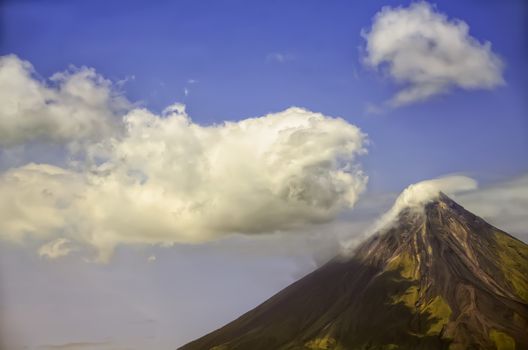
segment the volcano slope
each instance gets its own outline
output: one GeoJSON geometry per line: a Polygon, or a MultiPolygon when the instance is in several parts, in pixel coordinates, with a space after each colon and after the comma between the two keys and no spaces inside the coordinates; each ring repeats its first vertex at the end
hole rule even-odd
{"type": "Polygon", "coordinates": [[[338,257],[286,288],[262,304],[221,328],[180,348],[184,350],[209,350],[334,349],[528,349],[528,246],[469,212],[441,192],[437,198],[423,206],[421,210],[407,208],[399,212],[393,225],[379,232],[358,247],[352,257],[338,257]]]}

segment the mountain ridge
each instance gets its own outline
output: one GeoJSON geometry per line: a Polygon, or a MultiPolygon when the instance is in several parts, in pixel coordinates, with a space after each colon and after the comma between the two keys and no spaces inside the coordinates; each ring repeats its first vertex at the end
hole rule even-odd
{"type": "Polygon", "coordinates": [[[221,328],[180,348],[184,350],[203,349],[223,350],[238,349],[410,349],[528,349],[528,246],[466,210],[443,193],[439,193],[435,199],[424,204],[423,211],[408,207],[400,211],[392,225],[383,229],[358,246],[352,256],[339,256],[281,291],[257,307],[221,328]]]}

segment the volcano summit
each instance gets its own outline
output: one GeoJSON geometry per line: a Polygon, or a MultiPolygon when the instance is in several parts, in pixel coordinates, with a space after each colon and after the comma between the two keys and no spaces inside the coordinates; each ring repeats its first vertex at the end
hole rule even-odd
{"type": "Polygon", "coordinates": [[[528,246],[510,235],[494,227],[456,203],[442,192],[419,209],[407,207],[398,212],[390,226],[383,228],[358,247],[352,255],[347,257],[339,256],[283,290],[251,311],[221,328],[180,348],[182,350],[209,350],[336,349],[528,349],[528,246]]]}

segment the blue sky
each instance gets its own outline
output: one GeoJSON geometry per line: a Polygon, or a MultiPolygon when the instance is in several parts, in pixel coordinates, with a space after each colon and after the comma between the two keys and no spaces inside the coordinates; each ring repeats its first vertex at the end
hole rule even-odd
{"type": "MultiPolygon", "coordinates": [[[[526,241],[528,198],[528,107],[525,96],[528,87],[527,2],[492,0],[436,1],[432,11],[465,22],[480,54],[489,40],[491,48],[484,58],[497,57],[504,64],[490,88],[466,88],[460,85],[466,73],[432,83],[444,90],[424,100],[394,107],[386,103],[413,82],[406,74],[407,85],[396,83],[386,62],[376,68],[367,65],[367,33],[372,32],[374,16],[385,6],[409,8],[410,1],[2,1],[0,3],[0,102],[15,105],[14,111],[0,108],[0,198],[0,273],[2,290],[0,324],[12,349],[86,349],[173,348],[219,326],[248,310],[335,254],[344,238],[356,237],[389,208],[399,192],[412,183],[451,174],[474,178],[480,187],[456,196],[460,203],[492,223],[526,241]],[[251,154],[253,148],[266,147],[271,134],[289,132],[279,121],[302,128],[310,138],[299,144],[276,138],[274,163],[269,168],[251,154]],[[185,225],[171,228],[172,204],[199,209],[209,194],[223,204],[219,215],[187,216],[185,225]],[[323,205],[282,207],[284,194],[297,195],[291,186],[313,191],[309,200],[323,205]],[[96,84],[82,94],[80,106],[72,96],[85,86],[73,84],[98,81],[90,71],[79,67],[90,67],[114,85],[96,84]],[[206,180],[199,162],[215,157],[216,152],[222,155],[213,180],[206,180]],[[19,114],[35,87],[37,99],[44,96],[43,108],[19,114]],[[272,199],[262,194],[261,184],[282,189],[272,199]],[[291,158],[306,166],[288,178],[291,158]],[[35,74],[25,79],[22,60],[32,63],[35,74]],[[48,78],[72,65],[77,67],[53,82],[48,78]],[[138,124],[112,125],[128,116],[138,124]],[[160,140],[173,154],[150,146],[160,140]],[[7,64],[20,75],[1,75],[7,64]],[[179,104],[171,113],[163,110],[174,103],[179,104]],[[86,161],[92,153],[96,155],[95,165],[86,161]],[[312,124],[303,124],[306,116],[317,120],[312,124]],[[105,261],[93,262],[94,251],[105,261]],[[14,118],[27,119],[23,124],[12,123],[14,118]],[[106,184],[107,172],[116,180],[106,184]],[[51,205],[46,196],[59,198],[51,205]],[[105,142],[112,139],[117,152],[105,142]],[[227,213],[226,224],[217,218],[227,213]]],[[[476,64],[476,74],[469,77],[480,84],[487,73],[476,64]]],[[[457,69],[457,62],[444,47],[448,68],[457,69]]]]}

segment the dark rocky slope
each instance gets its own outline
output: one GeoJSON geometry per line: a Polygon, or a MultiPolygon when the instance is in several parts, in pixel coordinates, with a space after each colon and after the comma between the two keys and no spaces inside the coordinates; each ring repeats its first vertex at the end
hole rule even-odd
{"type": "Polygon", "coordinates": [[[375,235],[360,246],[350,258],[338,257],[280,292],[259,306],[223,327],[180,348],[184,350],[212,349],[217,350],[244,349],[253,350],[292,349],[528,349],[528,246],[469,212],[441,193],[438,198],[424,206],[424,211],[406,209],[400,212],[393,226],[375,235]]]}

